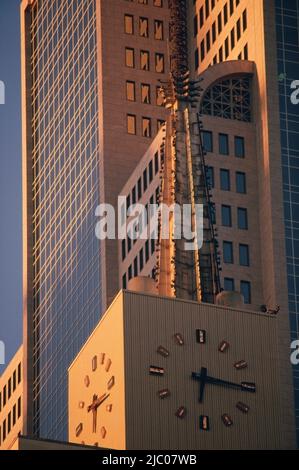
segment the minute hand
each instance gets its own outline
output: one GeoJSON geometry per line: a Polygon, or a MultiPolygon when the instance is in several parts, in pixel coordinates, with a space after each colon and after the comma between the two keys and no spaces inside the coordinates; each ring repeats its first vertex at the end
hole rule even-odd
{"type": "Polygon", "coordinates": [[[256,389],[256,387],[254,383],[250,382],[242,382],[239,384],[208,376],[206,378],[206,383],[227,387],[253,393],[255,393],[256,389]]]}

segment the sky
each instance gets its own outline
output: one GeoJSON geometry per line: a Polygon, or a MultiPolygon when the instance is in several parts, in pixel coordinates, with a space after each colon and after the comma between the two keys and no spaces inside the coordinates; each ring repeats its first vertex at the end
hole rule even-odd
{"type": "MultiPolygon", "coordinates": [[[[20,29],[19,10],[20,0],[0,0],[0,79],[5,85],[5,105],[0,105],[0,341],[5,342],[6,355],[5,359],[7,364],[17,350],[22,340],[22,220],[21,175],[21,135],[20,94],[20,29]]],[[[4,371],[0,366],[0,373],[4,371]]]]}

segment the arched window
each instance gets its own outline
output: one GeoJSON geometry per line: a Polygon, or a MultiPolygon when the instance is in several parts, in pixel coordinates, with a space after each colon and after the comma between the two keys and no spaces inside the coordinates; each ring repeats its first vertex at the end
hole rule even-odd
{"type": "Polygon", "coordinates": [[[251,77],[247,75],[243,76],[233,77],[219,81],[208,89],[204,95],[201,105],[201,113],[204,115],[208,115],[221,117],[227,119],[249,122],[251,121],[251,77]]]}

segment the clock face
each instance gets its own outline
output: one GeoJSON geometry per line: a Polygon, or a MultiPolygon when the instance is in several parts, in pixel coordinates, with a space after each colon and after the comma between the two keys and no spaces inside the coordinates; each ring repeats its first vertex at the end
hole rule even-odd
{"type": "MultiPolygon", "coordinates": [[[[248,368],[248,363],[244,358],[240,358],[231,362],[231,369],[235,380],[229,380],[223,375],[215,374],[212,366],[210,367],[208,363],[201,364],[200,368],[186,371],[186,378],[194,383],[194,399],[198,404],[198,429],[202,431],[208,431],[214,426],[222,425],[228,428],[233,426],[236,413],[242,414],[246,414],[250,412],[250,407],[245,399],[256,392],[256,383],[242,379],[242,371],[248,368]],[[225,402],[223,405],[223,413],[218,416],[210,416],[205,406],[205,391],[208,386],[211,390],[221,389],[234,390],[240,392],[240,399],[236,401],[234,409],[228,410],[225,402]]],[[[157,399],[164,400],[171,396],[171,391],[167,386],[167,371],[171,366],[171,348],[180,347],[183,355],[185,345],[184,336],[180,333],[175,333],[172,338],[171,347],[164,345],[158,345],[156,352],[157,363],[149,365],[149,374],[153,376],[157,376],[161,378],[161,386],[157,391],[157,399]]],[[[223,339],[217,344],[211,345],[219,355],[219,364],[225,355],[232,355],[236,359],[234,348],[227,339],[223,339]]],[[[188,413],[188,403],[183,403],[177,402],[177,407],[174,411],[174,419],[184,420],[188,413]]],[[[200,347],[205,347],[208,340],[208,336],[206,330],[197,328],[194,341],[198,343],[200,347]]]]}
{"type": "Polygon", "coordinates": [[[76,414],[79,418],[76,424],[75,435],[82,444],[82,437],[92,436],[92,440],[89,444],[97,446],[104,444],[109,432],[109,418],[113,412],[113,395],[116,384],[116,378],[113,372],[113,363],[110,357],[105,352],[92,357],[86,373],[81,380],[82,394],[85,398],[80,399],[77,404],[79,410],[76,414]]]}

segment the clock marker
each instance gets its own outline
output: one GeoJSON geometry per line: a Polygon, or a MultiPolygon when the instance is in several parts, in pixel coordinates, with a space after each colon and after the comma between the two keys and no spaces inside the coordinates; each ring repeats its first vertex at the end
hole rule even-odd
{"type": "Polygon", "coordinates": [[[222,415],[222,420],[225,426],[229,427],[232,426],[233,422],[231,417],[227,414],[223,414],[225,415],[222,415]]]}
{"type": "Polygon", "coordinates": [[[218,348],[219,352],[222,352],[223,353],[229,349],[229,343],[226,341],[222,341],[219,346],[218,348]]]}
{"type": "Polygon", "coordinates": [[[181,419],[183,419],[186,415],[187,411],[186,407],[182,406],[177,410],[175,416],[181,419]]]}
{"type": "Polygon", "coordinates": [[[206,342],[206,331],[201,329],[197,329],[196,332],[196,339],[197,343],[201,344],[205,344],[206,342]]]}
{"type": "Polygon", "coordinates": [[[200,418],[200,429],[204,431],[208,431],[210,428],[209,421],[209,417],[205,415],[201,415],[200,418]]]}
{"type": "Polygon", "coordinates": [[[164,375],[165,372],[164,368],[157,366],[150,366],[149,373],[152,375],[156,375],[160,376],[164,375]]]}
{"type": "Polygon", "coordinates": [[[159,397],[162,399],[166,398],[170,396],[170,392],[169,389],[161,389],[163,390],[159,390],[158,393],[159,397]]]}
{"type": "Polygon", "coordinates": [[[174,337],[176,341],[180,346],[184,345],[184,341],[183,337],[180,333],[176,333],[174,336],[174,337]]]}
{"type": "Polygon", "coordinates": [[[164,357],[168,357],[170,354],[168,350],[162,346],[159,346],[157,349],[157,353],[164,357]]]}
{"type": "Polygon", "coordinates": [[[248,367],[248,363],[244,360],[242,360],[240,361],[235,363],[234,366],[237,370],[239,370],[244,369],[248,367]]]}
{"type": "Polygon", "coordinates": [[[107,387],[109,391],[115,384],[115,378],[113,375],[108,382],[107,387]]]}
{"type": "Polygon", "coordinates": [[[236,408],[240,410],[240,411],[244,413],[248,413],[250,408],[249,407],[249,406],[242,402],[238,402],[236,405],[236,408]]]}

